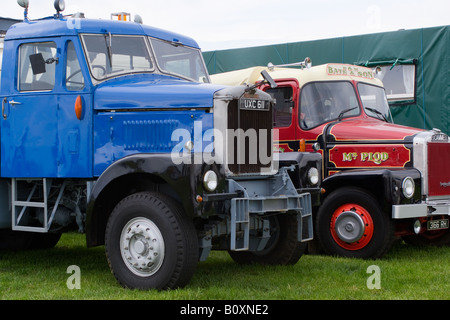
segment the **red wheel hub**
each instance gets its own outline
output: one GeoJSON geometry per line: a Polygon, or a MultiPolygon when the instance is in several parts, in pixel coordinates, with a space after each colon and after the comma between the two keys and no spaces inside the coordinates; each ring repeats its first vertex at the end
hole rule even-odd
{"type": "Polygon", "coordinates": [[[349,203],[341,206],[335,210],[331,218],[330,229],[331,234],[335,242],[341,247],[347,250],[359,250],[365,247],[371,241],[374,230],[373,220],[369,212],[364,208],[356,204],[349,203]]]}

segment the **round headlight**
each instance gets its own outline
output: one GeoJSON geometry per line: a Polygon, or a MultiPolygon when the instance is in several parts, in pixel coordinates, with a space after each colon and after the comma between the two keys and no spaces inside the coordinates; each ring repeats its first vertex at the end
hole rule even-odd
{"type": "Polygon", "coordinates": [[[407,177],[403,179],[402,186],[402,191],[404,196],[409,199],[410,198],[412,197],[415,191],[415,185],[414,181],[411,177],[407,177]]]}
{"type": "Polygon", "coordinates": [[[312,185],[317,185],[319,181],[319,173],[317,169],[318,168],[313,167],[309,169],[307,174],[308,180],[308,182],[312,185]]]}
{"type": "Polygon", "coordinates": [[[217,174],[214,171],[210,170],[206,172],[203,177],[203,185],[206,190],[210,192],[214,191],[217,188],[218,182],[217,174]]]}

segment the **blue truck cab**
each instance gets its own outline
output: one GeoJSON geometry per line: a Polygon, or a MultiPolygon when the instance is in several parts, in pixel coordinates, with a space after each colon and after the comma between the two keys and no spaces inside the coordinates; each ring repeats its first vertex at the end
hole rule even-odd
{"type": "Polygon", "coordinates": [[[281,156],[273,152],[272,107],[275,102],[269,95],[250,86],[229,87],[211,84],[198,44],[189,37],[132,22],[63,17],[55,1],[57,14],[52,17],[15,24],[7,32],[4,43],[0,98],[2,102],[1,133],[0,226],[0,249],[50,248],[56,245],[62,232],[74,229],[85,233],[88,247],[104,245],[111,270],[121,285],[128,288],[159,289],[182,287],[188,283],[199,260],[205,260],[211,249],[228,250],[235,261],[245,263],[294,264],[301,257],[307,240],[312,239],[311,196],[320,190],[321,155],[313,153],[297,153],[281,156]]]}

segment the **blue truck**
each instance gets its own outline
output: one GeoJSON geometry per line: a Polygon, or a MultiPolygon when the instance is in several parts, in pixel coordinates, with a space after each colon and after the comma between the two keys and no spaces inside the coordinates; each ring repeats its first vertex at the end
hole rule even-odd
{"type": "Polygon", "coordinates": [[[2,104],[1,128],[0,227],[0,250],[40,249],[55,247],[63,231],[85,232],[88,247],[105,246],[106,258],[117,281],[124,287],[142,289],[168,289],[186,286],[194,273],[198,262],[206,259],[211,250],[227,250],[237,263],[294,264],[299,260],[312,236],[311,208],[319,199],[321,168],[321,155],[302,152],[279,155],[272,150],[274,137],[272,107],[275,102],[269,95],[248,85],[233,87],[211,84],[198,44],[192,38],[133,22],[85,19],[63,14],[64,1],[55,1],[56,15],[36,20],[28,20],[28,1],[20,0],[19,4],[25,8],[25,19],[8,30],[4,39],[0,97],[2,104]]]}

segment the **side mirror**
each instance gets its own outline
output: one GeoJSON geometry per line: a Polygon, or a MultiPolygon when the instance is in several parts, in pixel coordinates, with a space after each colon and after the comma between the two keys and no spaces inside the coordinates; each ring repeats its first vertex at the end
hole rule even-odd
{"type": "Polygon", "coordinates": [[[269,74],[266,70],[263,70],[261,73],[261,74],[265,80],[266,81],[270,84],[271,88],[276,88],[278,86],[277,84],[269,74]]]}
{"type": "Polygon", "coordinates": [[[41,74],[46,72],[46,62],[43,57],[42,53],[36,53],[38,54],[33,54],[29,56],[30,61],[33,73],[35,75],[41,74]]]}

